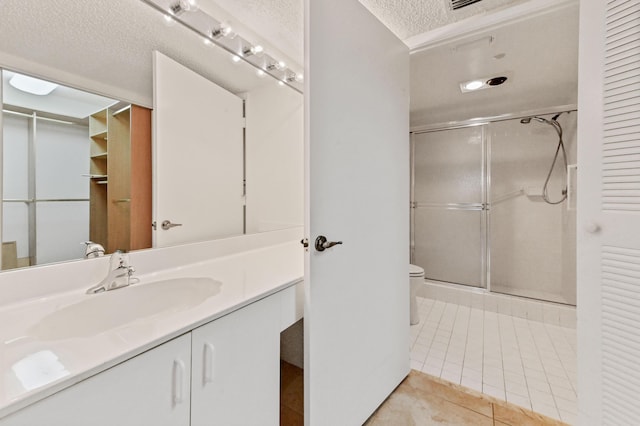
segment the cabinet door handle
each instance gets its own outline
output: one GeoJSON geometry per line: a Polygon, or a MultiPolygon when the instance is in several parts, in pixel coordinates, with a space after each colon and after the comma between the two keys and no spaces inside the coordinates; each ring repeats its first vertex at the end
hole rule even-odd
{"type": "Polygon", "coordinates": [[[209,343],[205,343],[203,350],[203,385],[213,382],[214,374],[214,368],[215,348],[213,344],[209,343]]]}
{"type": "Polygon", "coordinates": [[[174,360],[173,367],[173,402],[174,406],[183,402],[184,400],[184,383],[185,365],[182,360],[176,359],[178,360],[174,360]]]}

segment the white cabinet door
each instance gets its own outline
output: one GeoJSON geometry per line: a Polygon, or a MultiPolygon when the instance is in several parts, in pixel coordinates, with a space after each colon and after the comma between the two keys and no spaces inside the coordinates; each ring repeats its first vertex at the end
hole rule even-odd
{"type": "Polygon", "coordinates": [[[409,49],[356,0],[305,0],[305,50],[307,70],[305,92],[305,140],[307,179],[306,227],[310,245],[305,264],[305,425],[356,425],[364,422],[409,372],[409,84],[409,49]],[[314,248],[314,242],[319,235],[344,243],[320,252],[314,248]]]}
{"type": "Polygon", "coordinates": [[[137,426],[146,425],[163,426],[189,426],[191,339],[190,334],[186,334],[51,396],[0,421],[1,426],[137,426]]]}
{"type": "Polygon", "coordinates": [[[640,416],[638,397],[640,393],[640,216],[640,38],[639,26],[640,0],[618,0],[600,1],[582,0],[580,4],[580,24],[578,150],[578,250],[577,254],[578,366],[579,425],[627,425],[638,424],[640,416]]]}
{"type": "Polygon", "coordinates": [[[240,98],[155,50],[153,57],[154,61],[154,109],[153,113],[154,179],[154,216],[157,226],[154,236],[154,247],[163,247],[183,243],[220,238],[242,234],[244,201],[243,196],[243,102],[240,98]],[[160,225],[166,220],[183,225],[166,230],[160,225]]]}
{"type": "Polygon", "coordinates": [[[266,426],[279,424],[279,355],[280,297],[273,295],[216,320],[193,331],[193,361],[191,426],[207,425],[242,426],[266,426]]]}

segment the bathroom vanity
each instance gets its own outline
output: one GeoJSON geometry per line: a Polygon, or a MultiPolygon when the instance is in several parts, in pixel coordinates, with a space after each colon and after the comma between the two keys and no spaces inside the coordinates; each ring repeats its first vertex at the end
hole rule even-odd
{"type": "MultiPolygon", "coordinates": [[[[38,296],[35,288],[15,290],[15,301],[0,308],[0,336],[2,340],[0,403],[0,425],[193,425],[212,424],[277,425],[279,421],[279,384],[280,332],[302,317],[303,250],[298,241],[301,230],[295,229],[131,253],[130,260],[139,272],[140,282],[127,287],[93,295],[84,294],[93,282],[90,277],[100,271],[106,272],[108,259],[104,258],[74,263],[85,270],[86,285],[76,276],[67,277],[73,284],[62,282],[57,292],[44,288],[38,296]]],[[[35,276],[40,269],[47,269],[48,280],[66,272],[74,262],[22,271],[35,276]]]]}

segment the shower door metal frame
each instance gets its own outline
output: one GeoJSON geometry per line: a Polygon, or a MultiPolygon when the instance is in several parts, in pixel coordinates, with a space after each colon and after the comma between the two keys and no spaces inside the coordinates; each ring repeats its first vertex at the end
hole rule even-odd
{"type": "Polygon", "coordinates": [[[476,286],[457,283],[465,286],[490,290],[488,280],[489,274],[488,214],[489,165],[488,126],[489,122],[473,122],[464,124],[450,126],[446,128],[437,128],[432,130],[412,131],[410,141],[411,145],[410,164],[411,183],[410,194],[410,260],[414,262],[415,242],[415,210],[419,208],[430,208],[447,210],[470,211],[481,211],[480,236],[480,283],[476,286]],[[445,204],[431,203],[416,203],[415,198],[415,135],[473,127],[481,127],[481,190],[481,203],[449,203],[445,204]]]}
{"type": "Polygon", "coordinates": [[[456,121],[424,126],[411,127],[411,160],[410,171],[411,175],[410,204],[410,256],[413,263],[415,244],[415,212],[416,204],[414,200],[415,172],[414,168],[415,144],[415,135],[478,126],[483,126],[482,139],[483,148],[482,171],[482,208],[483,212],[481,222],[481,254],[482,269],[481,286],[477,287],[491,292],[491,245],[490,236],[491,214],[491,204],[489,197],[491,186],[491,137],[488,128],[491,123],[510,120],[520,119],[537,115],[554,114],[561,111],[570,112],[577,112],[577,104],[569,104],[552,107],[487,117],[476,118],[464,121],[456,121]]]}

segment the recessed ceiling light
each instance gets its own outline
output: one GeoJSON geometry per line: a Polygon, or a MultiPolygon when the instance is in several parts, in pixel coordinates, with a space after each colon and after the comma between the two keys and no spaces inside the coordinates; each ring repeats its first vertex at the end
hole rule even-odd
{"type": "Polygon", "coordinates": [[[484,86],[485,82],[478,80],[475,80],[464,83],[464,88],[469,91],[472,91],[477,90],[484,86]]]}
{"type": "Polygon", "coordinates": [[[478,78],[460,83],[459,85],[461,92],[465,93],[474,91],[487,89],[496,87],[506,82],[508,79],[507,75],[511,76],[511,73],[503,73],[496,76],[478,78]]]}
{"type": "Polygon", "coordinates": [[[42,96],[50,94],[58,85],[54,83],[19,74],[15,74],[9,81],[10,85],[19,90],[32,94],[42,96]]]}
{"type": "Polygon", "coordinates": [[[502,84],[508,80],[508,78],[504,76],[497,76],[499,77],[494,77],[487,80],[486,83],[487,85],[492,86],[497,86],[502,84]]]}

